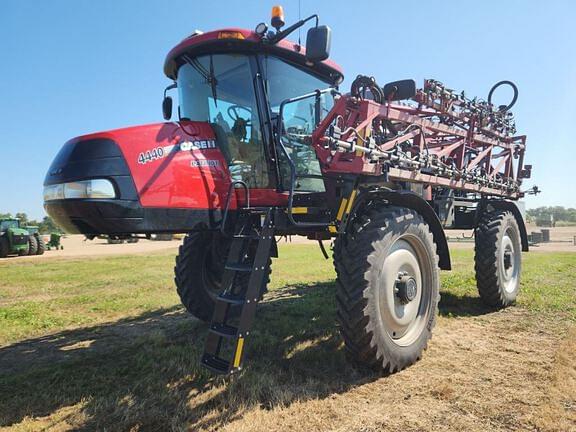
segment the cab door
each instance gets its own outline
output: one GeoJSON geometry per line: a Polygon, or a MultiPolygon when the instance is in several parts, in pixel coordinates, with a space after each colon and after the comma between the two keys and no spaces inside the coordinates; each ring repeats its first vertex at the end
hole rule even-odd
{"type": "Polygon", "coordinates": [[[319,162],[311,141],[312,134],[320,119],[332,108],[334,101],[331,93],[324,93],[319,97],[298,98],[304,95],[331,87],[329,82],[312,73],[288,62],[272,56],[262,56],[260,61],[264,79],[265,92],[268,99],[271,121],[277,138],[286,152],[281,149],[277,149],[279,185],[282,190],[286,191],[291,189],[291,163],[294,163],[296,178],[294,189],[294,194],[311,193],[324,193],[326,189],[319,162]]]}

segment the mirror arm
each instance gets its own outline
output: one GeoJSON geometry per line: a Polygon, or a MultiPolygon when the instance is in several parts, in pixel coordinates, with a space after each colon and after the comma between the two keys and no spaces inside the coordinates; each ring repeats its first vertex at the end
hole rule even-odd
{"type": "Polygon", "coordinates": [[[170,85],[165,88],[164,93],[164,97],[165,99],[167,95],[167,91],[172,89],[177,88],[177,84],[176,82],[172,82],[174,83],[170,85]]]}
{"type": "Polygon", "coordinates": [[[275,34],[271,37],[265,40],[269,43],[274,44],[278,42],[286,37],[298,28],[302,27],[305,23],[314,18],[316,19],[316,27],[318,27],[319,21],[319,15],[315,14],[301,20],[285,29],[275,34]]]}
{"type": "MultiPolygon", "coordinates": [[[[330,92],[334,94],[335,93],[339,93],[333,88],[331,87],[326,89],[320,90],[318,89],[313,92],[292,98],[289,98],[282,101],[279,107],[279,111],[277,121],[277,126],[278,142],[280,141],[281,131],[283,121],[282,118],[285,105],[312,97],[315,97],[317,105],[319,103],[319,99],[322,94],[330,92]]],[[[318,116],[318,114],[315,115],[318,116]]]]}

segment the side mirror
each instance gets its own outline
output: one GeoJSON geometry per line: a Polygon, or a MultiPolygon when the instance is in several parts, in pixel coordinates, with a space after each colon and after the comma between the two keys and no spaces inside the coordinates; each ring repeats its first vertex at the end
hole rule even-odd
{"type": "Polygon", "coordinates": [[[171,120],[173,102],[171,97],[169,96],[165,96],[162,103],[163,118],[167,121],[171,120]]]}
{"type": "Polygon", "coordinates": [[[409,79],[407,80],[402,80],[389,83],[386,84],[383,89],[384,95],[385,100],[390,101],[394,101],[408,99],[413,98],[416,94],[416,85],[414,80],[409,79]]]}
{"type": "Polygon", "coordinates": [[[306,59],[312,62],[317,62],[325,60],[329,57],[331,44],[331,29],[327,26],[318,26],[309,29],[307,33],[306,46],[306,59]]]}

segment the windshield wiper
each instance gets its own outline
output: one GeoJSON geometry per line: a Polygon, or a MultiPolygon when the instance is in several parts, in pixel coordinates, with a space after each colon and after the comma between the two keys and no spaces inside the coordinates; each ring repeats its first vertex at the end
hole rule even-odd
{"type": "Polygon", "coordinates": [[[204,79],[206,83],[210,84],[212,93],[212,96],[214,100],[215,106],[217,106],[217,92],[216,87],[218,83],[214,72],[213,57],[214,56],[210,55],[210,71],[207,71],[201,63],[195,58],[190,58],[187,56],[183,56],[184,60],[196,70],[204,79]]]}
{"type": "Polygon", "coordinates": [[[210,55],[210,71],[209,82],[211,86],[212,94],[214,101],[216,108],[217,106],[217,95],[216,91],[217,81],[214,72],[213,57],[214,56],[210,55]]]}

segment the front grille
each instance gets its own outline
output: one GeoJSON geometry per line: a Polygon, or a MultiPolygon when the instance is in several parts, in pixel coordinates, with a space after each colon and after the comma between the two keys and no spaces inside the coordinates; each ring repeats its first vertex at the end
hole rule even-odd
{"type": "Polygon", "coordinates": [[[28,243],[28,236],[26,235],[13,235],[12,237],[12,241],[14,245],[23,245],[28,243]]]}

